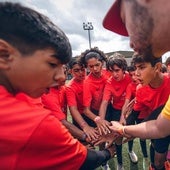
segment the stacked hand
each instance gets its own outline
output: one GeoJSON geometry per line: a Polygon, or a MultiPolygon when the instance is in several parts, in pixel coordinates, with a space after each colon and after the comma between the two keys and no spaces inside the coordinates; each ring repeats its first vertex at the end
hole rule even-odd
{"type": "Polygon", "coordinates": [[[109,133],[105,134],[102,134],[98,139],[95,143],[94,141],[94,145],[98,145],[102,143],[106,142],[108,143],[108,147],[112,145],[114,143],[119,144],[117,145],[122,144],[128,142],[128,141],[133,139],[133,137],[125,133],[123,129],[124,129],[124,126],[120,123],[117,121],[112,121],[110,126],[109,127],[110,131],[109,129],[109,133]],[[125,137],[125,140],[122,139],[125,137]]]}

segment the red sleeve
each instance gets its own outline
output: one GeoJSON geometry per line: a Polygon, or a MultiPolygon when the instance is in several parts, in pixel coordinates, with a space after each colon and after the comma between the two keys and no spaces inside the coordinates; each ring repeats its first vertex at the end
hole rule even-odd
{"type": "Polygon", "coordinates": [[[136,91],[136,97],[134,106],[134,110],[137,111],[142,111],[145,107],[143,103],[144,100],[143,100],[146,96],[145,97],[143,92],[142,94],[142,91],[143,87],[142,87],[136,91]]]}
{"type": "Polygon", "coordinates": [[[136,84],[132,82],[130,83],[129,83],[126,89],[126,97],[124,98],[131,100],[131,99],[135,98],[136,94],[136,90],[137,84],[136,84]]]}
{"type": "Polygon", "coordinates": [[[20,157],[18,158],[17,165],[16,169],[25,169],[26,166],[27,168],[28,169],[57,169],[68,170],[79,169],[82,164],[86,158],[87,150],[84,146],[71,136],[71,135],[67,130],[54,116],[50,115],[51,116],[46,117],[37,128],[30,138],[28,142],[23,150],[20,154],[20,157]]]}
{"type": "Polygon", "coordinates": [[[103,97],[103,99],[101,100],[110,101],[111,100],[112,94],[112,90],[111,92],[112,87],[111,83],[111,79],[109,79],[106,83],[104,90],[103,97]]]}
{"type": "Polygon", "coordinates": [[[66,94],[68,106],[77,106],[76,95],[74,89],[74,87],[69,84],[68,85],[66,88],[66,94]]]}
{"type": "Polygon", "coordinates": [[[92,95],[90,91],[89,82],[88,81],[84,81],[83,90],[83,105],[86,107],[90,107],[92,98],[92,95]]]}
{"type": "Polygon", "coordinates": [[[131,83],[129,84],[128,85],[126,89],[126,97],[124,98],[131,100],[132,98],[132,88],[131,83]]]}
{"type": "Polygon", "coordinates": [[[66,118],[66,114],[64,114],[61,107],[59,103],[59,98],[58,100],[59,95],[54,94],[51,92],[48,94],[46,94],[41,97],[42,102],[44,105],[44,107],[52,111],[59,120],[67,119],[66,118]]]}

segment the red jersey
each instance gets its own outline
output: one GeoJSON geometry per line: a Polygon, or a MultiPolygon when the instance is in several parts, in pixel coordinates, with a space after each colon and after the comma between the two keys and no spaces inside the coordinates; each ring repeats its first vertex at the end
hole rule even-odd
{"type": "Polygon", "coordinates": [[[98,111],[99,110],[103,95],[104,89],[107,79],[107,77],[106,76],[102,74],[100,78],[97,78],[93,76],[94,75],[90,73],[86,78],[84,81],[83,92],[83,104],[85,107],[89,107],[98,111]]]}
{"type": "Polygon", "coordinates": [[[41,98],[42,102],[44,105],[44,107],[52,111],[54,111],[54,113],[60,121],[61,120],[66,119],[66,108],[67,106],[65,96],[65,87],[63,86],[58,89],[59,88],[50,88],[50,90],[48,94],[43,94],[41,98]]]}
{"type": "Polygon", "coordinates": [[[124,104],[125,100],[126,93],[126,89],[128,85],[131,81],[131,79],[129,75],[129,74],[126,73],[124,77],[121,81],[117,81],[112,77],[110,77],[106,84],[104,91],[103,100],[109,101],[111,100],[113,108],[120,110],[121,110],[124,104]]]}
{"type": "Polygon", "coordinates": [[[102,69],[102,74],[104,75],[106,79],[110,78],[112,75],[112,73],[105,68],[102,69]]]}
{"type": "Polygon", "coordinates": [[[168,76],[164,76],[162,84],[157,88],[153,88],[149,85],[143,86],[137,90],[136,95],[136,100],[134,106],[134,110],[139,111],[141,111],[139,117],[137,117],[143,119],[145,118],[154,110],[160,106],[165,104],[168,99],[170,92],[170,85],[169,87],[170,82],[170,78],[168,76]]]}
{"type": "Polygon", "coordinates": [[[32,169],[57,170],[76,170],[80,168],[86,158],[87,150],[78,140],[74,139],[68,131],[60,122],[51,111],[45,109],[39,104],[35,104],[33,99],[29,99],[29,97],[23,98],[23,94],[19,94],[15,96],[11,94],[2,86],[0,86],[0,127],[1,131],[0,136],[0,169],[4,170],[7,169],[16,169],[20,170],[25,169],[32,169]]]}
{"type": "Polygon", "coordinates": [[[125,99],[127,99],[131,100],[135,98],[136,94],[136,88],[138,84],[134,83],[135,82],[130,82],[127,87],[126,90],[126,94],[125,99]]]}
{"type": "Polygon", "coordinates": [[[82,114],[84,110],[83,101],[83,81],[79,82],[75,81],[74,77],[67,85],[66,88],[66,94],[67,98],[68,106],[76,106],[80,114],[82,114]]]}

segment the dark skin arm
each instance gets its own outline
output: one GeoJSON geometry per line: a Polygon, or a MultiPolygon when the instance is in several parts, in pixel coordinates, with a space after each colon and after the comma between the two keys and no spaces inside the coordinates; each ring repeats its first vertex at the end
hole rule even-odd
{"type": "MultiPolygon", "coordinates": [[[[84,140],[85,134],[82,130],[81,130],[78,128],[73,124],[64,119],[60,121],[62,122],[62,124],[67,128],[72,135],[74,137],[82,141],[86,141],[87,136],[84,140]]],[[[87,140],[89,141],[88,138],[87,140]]]]}

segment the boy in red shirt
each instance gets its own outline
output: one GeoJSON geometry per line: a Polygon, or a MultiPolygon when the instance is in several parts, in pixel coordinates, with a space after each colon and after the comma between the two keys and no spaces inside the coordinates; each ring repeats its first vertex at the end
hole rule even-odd
{"type": "Polygon", "coordinates": [[[85,78],[86,72],[86,71],[83,64],[81,63],[80,58],[81,57],[77,56],[73,58],[72,59],[68,64],[69,70],[69,71],[73,77],[69,82],[66,87],[67,100],[70,112],[72,116],[73,120],[73,124],[79,128],[83,130],[87,137],[91,140],[95,140],[99,137],[98,136],[97,130],[94,129],[94,127],[89,126],[87,122],[86,121],[86,117],[83,112],[84,112],[83,99],[83,83],[85,78]]]}
{"type": "MultiPolygon", "coordinates": [[[[161,73],[161,58],[157,59],[149,59],[140,55],[135,55],[133,59],[136,69],[136,74],[138,78],[143,85],[137,92],[136,97],[136,101],[134,107],[135,112],[136,110],[136,117],[145,119],[149,120],[154,119],[156,119],[168,99],[170,92],[170,77],[161,73]]],[[[151,162],[152,164],[150,168],[153,169],[164,169],[164,161],[166,161],[166,155],[168,148],[170,140],[169,136],[166,137],[152,140],[151,151],[151,162]]],[[[122,130],[122,125],[117,124],[117,130],[118,128],[120,133],[122,130]]],[[[124,130],[122,134],[126,133],[127,137],[130,134],[126,132],[126,125],[124,130]]]]}
{"type": "MultiPolygon", "coordinates": [[[[128,114],[129,110],[129,104],[134,103],[133,101],[135,100],[137,86],[139,85],[139,80],[138,80],[136,75],[135,74],[135,67],[132,65],[131,65],[127,67],[127,70],[132,80],[132,82],[128,84],[127,88],[126,89],[126,93],[124,105],[123,104],[122,110],[120,122],[123,124],[126,124],[126,119],[129,113],[128,114]]],[[[133,147],[133,140],[132,140],[128,142],[129,156],[131,160],[133,163],[137,163],[138,161],[138,159],[136,155],[132,149],[133,147]]],[[[147,151],[145,156],[147,157],[147,151]]],[[[133,123],[135,123],[134,121],[133,123]]]]}
{"type": "Polygon", "coordinates": [[[66,92],[65,82],[66,78],[66,66],[64,66],[65,70],[65,80],[63,80],[63,84],[60,86],[50,88],[49,93],[45,94],[44,93],[41,97],[41,100],[45,108],[49,109],[49,110],[53,111],[56,116],[69,131],[72,135],[74,137],[83,142],[88,142],[90,141],[87,137],[85,133],[81,130],[68,121],[67,120],[67,109],[66,92]]]}
{"type": "MultiPolygon", "coordinates": [[[[135,103],[134,108],[134,110],[139,112],[140,111],[138,118],[142,120],[147,118],[149,115],[153,117],[153,113],[152,112],[156,110],[157,109],[156,113],[160,113],[160,108],[162,109],[168,99],[170,92],[170,80],[169,76],[165,75],[161,72],[162,65],[161,60],[161,58],[156,60],[157,61],[148,61],[141,56],[139,55],[134,55],[133,60],[134,64],[136,68],[136,74],[143,86],[139,89],[138,89],[135,103]],[[150,115],[151,112],[152,114],[150,115]]],[[[170,139],[169,135],[168,137],[160,139],[151,140],[152,142],[151,147],[150,145],[151,162],[152,166],[156,169],[164,169],[164,163],[166,159],[166,155],[168,148],[170,140],[170,139]]]]}
{"type": "MultiPolygon", "coordinates": [[[[111,100],[112,106],[113,107],[109,110],[110,122],[111,120],[115,120],[119,121],[121,116],[121,112],[123,105],[125,101],[126,91],[126,89],[128,85],[131,81],[131,79],[128,73],[126,73],[127,65],[127,63],[125,59],[124,60],[124,56],[118,53],[116,53],[109,57],[109,58],[106,65],[108,70],[112,72],[112,76],[107,82],[104,91],[104,93],[102,101],[100,108],[99,115],[101,120],[97,121],[102,123],[97,127],[101,128],[101,130],[106,129],[108,128],[108,125],[100,121],[104,119],[105,119],[106,112],[108,104],[111,100]]],[[[117,153],[118,164],[117,167],[118,170],[122,170],[124,169],[122,163],[122,145],[116,145],[117,153]]],[[[105,132],[107,130],[103,131],[105,132]]]]}
{"type": "Polygon", "coordinates": [[[0,19],[1,23],[0,28],[0,111],[0,127],[1,131],[0,136],[0,169],[56,169],[61,170],[84,169],[93,169],[95,168],[110,158],[113,150],[105,150],[100,152],[88,150],[68,133],[68,131],[59,121],[53,112],[45,108],[40,104],[36,104],[32,98],[38,98],[44,93],[48,93],[49,88],[60,85],[64,78],[63,64],[67,63],[71,58],[71,46],[65,34],[45,16],[29,8],[24,7],[19,4],[5,2],[0,4],[0,19]]]}

